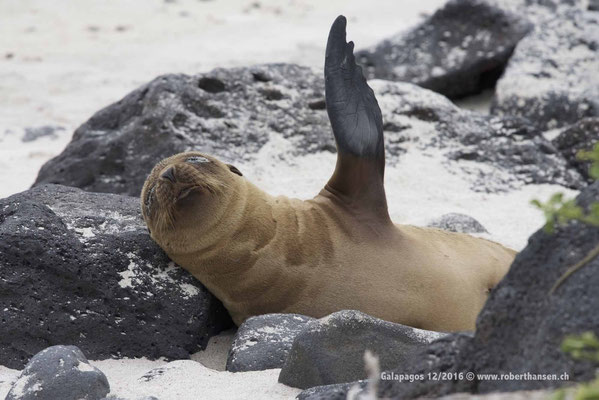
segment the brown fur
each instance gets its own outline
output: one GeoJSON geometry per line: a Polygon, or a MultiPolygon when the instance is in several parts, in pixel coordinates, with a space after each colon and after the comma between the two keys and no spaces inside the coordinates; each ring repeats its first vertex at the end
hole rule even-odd
{"type": "Polygon", "coordinates": [[[318,317],[343,309],[356,309],[383,319],[425,329],[445,331],[471,330],[491,288],[505,275],[516,253],[496,243],[462,234],[394,224],[355,207],[327,186],[313,199],[305,201],[268,195],[220,161],[199,153],[183,153],[164,160],[156,166],[146,181],[142,193],[142,210],[152,237],[174,261],[189,271],[223,302],[237,324],[254,315],[275,312],[292,312],[318,317]],[[176,184],[158,176],[170,166],[175,166],[176,184]],[[202,156],[211,161],[195,165],[184,162],[191,156],[202,156]],[[192,185],[200,187],[181,200],[176,200],[178,193],[192,185]],[[153,186],[152,200],[148,207],[147,197],[153,186]]]}

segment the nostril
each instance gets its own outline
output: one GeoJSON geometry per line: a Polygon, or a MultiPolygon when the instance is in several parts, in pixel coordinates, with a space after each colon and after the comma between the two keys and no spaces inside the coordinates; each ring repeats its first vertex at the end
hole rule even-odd
{"type": "Polygon", "coordinates": [[[175,174],[174,167],[170,167],[159,176],[162,178],[168,180],[174,183],[176,180],[175,174]]]}

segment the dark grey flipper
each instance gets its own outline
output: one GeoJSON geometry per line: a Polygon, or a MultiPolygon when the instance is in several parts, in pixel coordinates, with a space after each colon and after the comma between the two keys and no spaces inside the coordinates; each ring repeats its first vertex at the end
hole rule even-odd
{"type": "Polygon", "coordinates": [[[384,144],[381,112],[372,89],[368,85],[362,73],[362,69],[355,62],[353,52],[354,42],[346,43],[346,18],[340,15],[332,25],[327,43],[325,65],[325,82],[327,110],[338,149],[337,165],[334,173],[325,188],[340,198],[358,212],[379,218],[389,220],[384,189],[384,171],[385,165],[384,144]]]}

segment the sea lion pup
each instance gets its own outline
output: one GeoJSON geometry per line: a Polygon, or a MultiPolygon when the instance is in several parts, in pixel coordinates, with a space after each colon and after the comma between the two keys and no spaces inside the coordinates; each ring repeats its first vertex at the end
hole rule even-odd
{"type": "Polygon", "coordinates": [[[308,201],[270,196],[244,178],[236,168],[207,155],[195,152],[177,154],[160,162],[151,172],[142,191],[142,212],[152,237],[176,263],[189,271],[223,302],[237,325],[252,315],[276,312],[302,314],[321,317],[342,309],[356,309],[383,319],[419,328],[442,331],[472,330],[478,313],[486,300],[488,291],[495,286],[508,270],[515,253],[499,244],[462,234],[393,224],[388,214],[383,179],[385,164],[381,113],[374,95],[354,60],[352,43],[345,43],[346,19],[340,15],[331,27],[326,52],[325,71],[327,108],[338,150],[337,164],[331,179],[316,197],[308,201]]]}

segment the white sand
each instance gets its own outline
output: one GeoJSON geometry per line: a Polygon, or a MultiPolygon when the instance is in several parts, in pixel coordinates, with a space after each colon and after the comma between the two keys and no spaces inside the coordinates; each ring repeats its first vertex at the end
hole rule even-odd
{"type": "MultiPolygon", "coordinates": [[[[529,204],[531,199],[536,198],[545,200],[554,192],[561,191],[573,197],[577,193],[557,185],[527,185],[519,189],[505,193],[489,194],[472,191],[470,178],[464,174],[455,174],[448,170],[441,162],[446,159],[439,152],[438,156],[429,148],[427,157],[416,151],[410,151],[400,157],[400,162],[395,166],[387,165],[385,175],[385,184],[390,214],[394,222],[424,226],[433,219],[447,213],[462,213],[475,217],[488,231],[490,235],[480,235],[499,242],[520,251],[526,244],[528,237],[543,225],[544,219],[543,214],[529,204]]],[[[255,162],[237,165],[245,176],[267,192],[301,198],[312,198],[327,182],[335,166],[336,155],[329,153],[319,153],[291,159],[286,158],[293,144],[279,136],[274,136],[259,152],[255,162]]]]}
{"type": "Polygon", "coordinates": [[[206,350],[195,353],[191,357],[191,359],[200,363],[209,368],[220,371],[225,371],[227,355],[233,341],[236,329],[232,329],[220,333],[220,334],[210,338],[206,350]]]}
{"type": "Polygon", "coordinates": [[[20,373],[20,371],[8,368],[0,365],[0,399],[4,399],[8,393],[13,383],[17,378],[20,373]]]}
{"type": "Polygon", "coordinates": [[[191,74],[207,71],[215,67],[228,67],[270,62],[293,62],[321,68],[324,60],[324,50],[329,27],[336,16],[343,13],[349,18],[349,36],[361,47],[366,47],[419,21],[422,13],[434,11],[445,0],[379,0],[375,8],[367,1],[349,0],[287,0],[214,0],[210,1],[180,0],[168,3],[162,0],[88,0],[77,2],[65,0],[0,1],[0,198],[26,189],[32,184],[42,163],[59,153],[70,138],[73,130],[101,108],[118,100],[135,88],[161,74],[181,72],[191,74]],[[57,140],[34,145],[19,143],[24,127],[54,125],[66,127],[57,140]]]}
{"type": "Polygon", "coordinates": [[[131,359],[91,361],[91,364],[103,371],[111,384],[111,395],[132,399],[144,396],[155,396],[161,400],[180,399],[194,400],[199,398],[220,399],[293,399],[301,390],[277,383],[280,369],[276,369],[258,372],[236,373],[225,372],[227,354],[234,336],[234,330],[229,330],[211,338],[206,349],[191,356],[191,360],[181,360],[168,363],[162,360],[152,361],[145,359],[131,359]],[[148,375],[156,376],[149,379],[148,375]]]}
{"type": "MultiPolygon", "coordinates": [[[[277,382],[280,369],[275,369],[257,372],[233,373],[224,371],[228,349],[233,338],[233,331],[226,331],[210,339],[207,349],[193,355],[191,360],[183,360],[168,362],[163,360],[131,359],[89,361],[92,365],[104,372],[107,377],[111,387],[110,395],[132,400],[146,396],[154,396],[162,400],[193,400],[204,398],[213,400],[250,399],[293,399],[301,390],[288,387],[277,382]]],[[[19,371],[0,366],[0,399],[4,399],[20,372],[19,371]]]]}
{"type": "MultiPolygon", "coordinates": [[[[266,62],[293,62],[320,68],[323,62],[325,41],[331,21],[341,12],[349,18],[348,36],[360,47],[366,47],[415,23],[442,4],[445,0],[379,0],[376,7],[364,0],[306,0],[213,1],[179,0],[168,3],[162,0],[68,1],[21,0],[0,2],[0,198],[26,189],[33,183],[40,165],[63,150],[74,129],[101,108],[120,99],[133,89],[161,74],[179,72],[193,74],[214,68],[247,65],[266,62]],[[56,139],[44,138],[26,144],[21,141],[25,128],[46,125],[63,126],[56,139]]],[[[438,157],[408,152],[397,166],[388,166],[386,174],[386,186],[392,218],[397,222],[421,225],[445,213],[462,212],[478,219],[491,233],[487,236],[520,250],[529,236],[542,224],[542,215],[528,205],[532,197],[544,199],[561,187],[534,184],[505,194],[484,194],[471,191],[468,176],[448,172],[438,157]]],[[[111,394],[133,399],[145,395],[154,395],[161,399],[291,399],[300,391],[277,384],[278,370],[234,374],[223,371],[232,334],[228,332],[212,339],[207,350],[193,355],[192,360],[173,362],[123,359],[91,362],[108,376],[112,389],[111,394]],[[163,373],[148,381],[140,378],[152,369],[165,367],[163,373]]],[[[334,167],[335,155],[326,153],[285,160],[291,144],[278,136],[261,150],[256,161],[240,167],[246,176],[268,192],[303,198],[312,197],[325,183],[334,167]]],[[[4,397],[19,372],[0,366],[0,398],[4,397]]],[[[484,111],[488,105],[488,93],[479,98],[462,102],[460,106],[484,111]]]]}
{"type": "Polygon", "coordinates": [[[455,104],[461,108],[485,114],[488,114],[490,110],[491,104],[494,94],[494,89],[486,89],[479,94],[470,96],[454,101],[455,104]]]}
{"type": "Polygon", "coordinates": [[[219,371],[208,368],[197,362],[189,360],[174,361],[170,363],[140,359],[130,360],[108,360],[91,363],[106,374],[111,386],[111,395],[116,395],[128,399],[134,399],[144,396],[154,396],[162,400],[186,400],[207,399],[213,400],[250,399],[293,399],[301,390],[288,387],[277,382],[280,369],[275,369],[256,372],[235,373],[219,371]]]}

